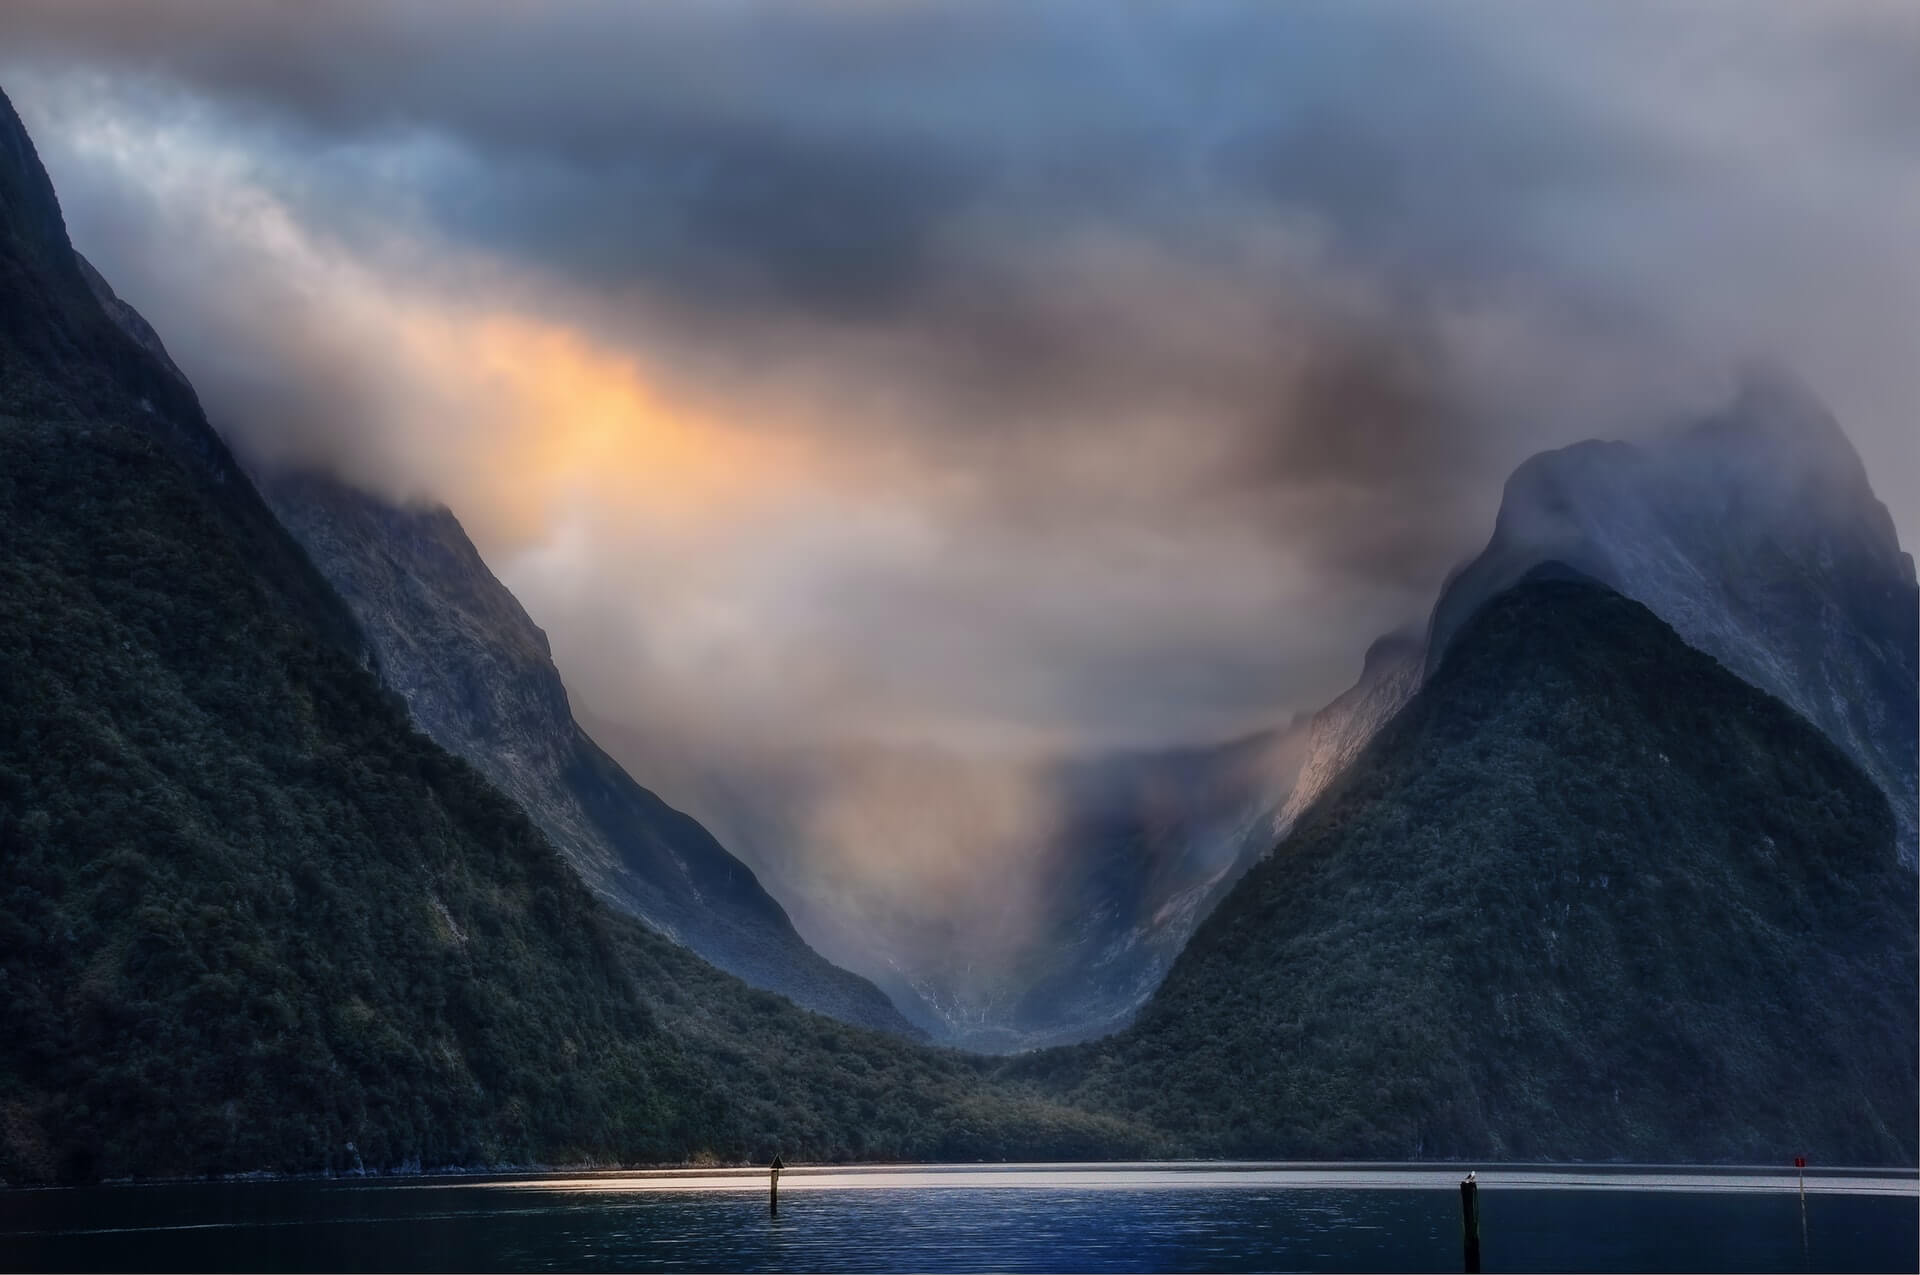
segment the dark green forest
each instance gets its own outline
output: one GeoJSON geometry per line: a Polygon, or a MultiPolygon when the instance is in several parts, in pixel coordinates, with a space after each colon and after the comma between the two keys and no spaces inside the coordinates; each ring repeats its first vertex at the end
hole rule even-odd
{"type": "Polygon", "coordinates": [[[0,668],[0,1002],[0,1177],[8,1181],[277,1169],[290,1171],[508,1162],[659,1162],[707,1157],[958,1158],[1139,1153],[1155,1144],[1110,1119],[991,1091],[979,1063],[837,1024],[738,982],[600,905],[519,810],[410,725],[401,701],[378,685],[346,610],[272,518],[184,388],[112,324],[85,288],[31,147],[9,110],[1,116],[0,309],[0,668]]]}
{"type": "Polygon", "coordinates": [[[1918,1112],[1915,878],[1896,863],[1885,797],[1810,724],[1684,643],[1646,608],[1587,581],[1535,577],[1495,599],[1475,617],[1433,678],[1269,859],[1254,869],[1199,930],[1135,1025],[1114,1038],[1022,1059],[1010,1071],[1038,1091],[1181,1135],[1189,1150],[1225,1156],[1776,1161],[1802,1151],[1829,1163],[1914,1163],[1918,1112]]]}

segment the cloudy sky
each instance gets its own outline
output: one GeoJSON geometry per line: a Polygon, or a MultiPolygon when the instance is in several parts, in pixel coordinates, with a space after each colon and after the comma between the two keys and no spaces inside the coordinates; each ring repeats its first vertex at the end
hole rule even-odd
{"type": "MultiPolygon", "coordinates": [[[[1530,452],[1590,435],[1623,436],[1722,402],[1743,360],[1778,360],[1834,407],[1911,547],[1920,539],[1920,8],[1907,3],[1307,4],[1042,0],[618,3],[11,0],[0,12],[0,74],[53,174],[76,243],[158,328],[226,434],[263,463],[320,464],[392,495],[448,502],[550,637],[578,706],[702,762],[769,751],[960,754],[1005,825],[1038,826],[1010,775],[1033,754],[1219,738],[1316,707],[1349,683],[1372,636],[1423,616],[1445,571],[1485,539],[1504,475],[1530,452]]],[[[820,836],[900,838],[840,801],[820,836]]]]}

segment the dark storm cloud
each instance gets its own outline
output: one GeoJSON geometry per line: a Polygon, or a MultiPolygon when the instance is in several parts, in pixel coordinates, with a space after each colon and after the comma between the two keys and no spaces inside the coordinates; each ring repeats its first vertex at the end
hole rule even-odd
{"type": "MultiPolygon", "coordinates": [[[[916,309],[955,221],[990,200],[999,233],[1022,241],[1070,226],[1115,225],[1201,254],[1217,248],[1219,220],[1307,214],[1364,260],[1452,270],[1511,264],[1519,215],[1531,192],[1595,180],[1595,171],[1651,163],[1646,141],[1619,137],[1557,95],[1551,83],[1498,62],[1441,22],[1401,8],[1203,6],[1160,10],[1091,5],[693,6],[364,3],[277,7],[206,0],[133,7],[94,0],[28,0],[12,9],[6,34],[24,52],[114,59],[120,67],[184,84],[282,131],[300,159],[417,132],[446,138],[461,159],[419,193],[438,227],[606,289],[642,281],[699,305],[790,303],[803,309],[889,321],[916,309]]],[[[389,192],[359,184],[332,194],[379,203],[389,192]]]]}
{"type": "MultiPolygon", "coordinates": [[[[387,277],[481,295],[495,266],[553,320],[651,356],[721,397],[752,380],[803,383],[823,399],[808,428],[846,448],[899,448],[975,491],[951,516],[1017,563],[1024,544],[1096,546],[1124,522],[1202,558],[1223,538],[1286,558],[1316,599],[1367,590],[1410,613],[1485,522],[1502,474],[1527,451],[1596,430],[1621,433],[1694,403],[1712,379],[1664,329],[1677,298],[1702,293],[1753,310],[1733,278],[1791,223],[1742,206],[1770,176],[1754,149],[1842,130],[1866,177],[1910,142],[1914,24],[1893,12],[1832,6],[1819,21],[1748,5],[1737,29],[1635,6],[1542,19],[1521,6],[968,4],[684,5],[351,2],[322,5],[19,0],[0,22],[16,64],[92,69],[123,113],[168,116],[251,157],[245,182],[271,196],[314,242],[387,277]],[[1660,219],[1727,226],[1730,259],[1694,270],[1685,245],[1658,248],[1660,219]],[[1788,135],[1773,103],[1785,85],[1807,103],[1788,135]],[[1622,259],[1644,276],[1614,288],[1622,259]]],[[[372,454],[403,469],[410,410],[328,330],[329,313],[264,286],[277,322],[261,342],[186,350],[217,409],[265,451],[372,454]]],[[[1176,638],[1232,669],[1245,636],[1130,628],[1133,645],[1096,629],[1083,636],[1088,661],[1133,670],[1176,638]]],[[[136,211],[101,246],[150,241],[120,262],[167,298],[201,262],[153,267],[151,219],[136,211]]],[[[947,598],[960,608],[1037,582],[1009,568],[947,598]]],[[[909,586],[870,571],[840,588],[875,590],[872,610],[908,605],[909,586]]],[[[1284,701],[1320,692],[1268,668],[1247,692],[1284,701]]],[[[1806,226],[1808,260],[1833,251],[1838,227],[1806,226]]],[[[1045,645],[1016,623],[1005,643],[1045,645]]]]}
{"type": "Polygon", "coordinates": [[[484,171],[484,195],[468,184],[432,190],[430,208],[439,229],[558,272],[580,286],[616,292],[639,284],[709,310],[777,304],[830,318],[869,319],[896,315],[938,267],[935,238],[941,221],[965,206],[980,184],[965,156],[936,154],[903,141],[838,139],[795,132],[694,121],[639,121],[619,153],[584,164],[573,156],[515,155],[484,171]]]}

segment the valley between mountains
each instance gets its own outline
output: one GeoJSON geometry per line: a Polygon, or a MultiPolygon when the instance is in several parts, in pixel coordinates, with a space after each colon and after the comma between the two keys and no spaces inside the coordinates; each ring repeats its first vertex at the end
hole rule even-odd
{"type": "Polygon", "coordinates": [[[249,1172],[326,1173],[537,1164],[1175,1157],[1757,1161],[1792,1147],[1828,1163],[1913,1165],[1920,1156],[1920,919],[1915,879],[1920,588],[1841,425],[1788,377],[1759,373],[1720,412],[1635,442],[1591,442],[1534,457],[1511,477],[1491,543],[1446,584],[1427,623],[1355,653],[1359,681],[1320,711],[1212,747],[1063,758],[1052,780],[1066,797],[1039,923],[1019,945],[965,966],[905,949],[883,930],[834,938],[834,905],[780,876],[778,791],[735,777],[670,775],[679,805],[641,768],[650,744],[613,737],[570,700],[543,633],[482,560],[451,509],[399,506],[321,473],[257,469],[236,459],[156,333],[75,250],[32,140],[0,97],[0,1010],[0,1176],[8,1185],[249,1172]]]}

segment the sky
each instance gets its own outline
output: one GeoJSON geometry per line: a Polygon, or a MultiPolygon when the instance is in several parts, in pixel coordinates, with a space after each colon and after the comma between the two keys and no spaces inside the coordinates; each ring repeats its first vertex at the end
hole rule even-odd
{"type": "Polygon", "coordinates": [[[1785,366],[1836,412],[1910,549],[1920,540],[1920,8],[1907,3],[1123,3],[1101,0],[622,3],[11,0],[0,12],[0,76],[52,173],[75,243],[157,328],[226,436],[259,464],[320,466],[394,498],[446,502],[550,638],[577,709],[699,772],[854,759],[786,833],[792,856],[833,856],[922,892],[1019,862],[1050,818],[1033,759],[1220,739],[1310,712],[1349,684],[1372,637],[1423,618],[1446,572],[1485,542],[1506,474],[1530,453],[1590,436],[1626,437],[1718,406],[1753,360],[1785,366]],[[957,830],[928,831],[930,800],[957,830]]]}

